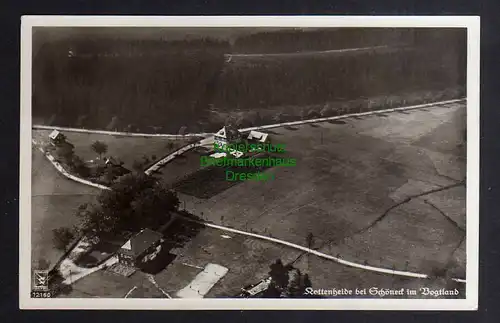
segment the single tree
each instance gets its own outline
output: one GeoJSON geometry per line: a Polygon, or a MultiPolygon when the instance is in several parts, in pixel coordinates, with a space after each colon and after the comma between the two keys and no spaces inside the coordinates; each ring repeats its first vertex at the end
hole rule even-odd
{"type": "Polygon", "coordinates": [[[102,155],[104,154],[108,151],[108,147],[104,142],[98,141],[96,141],[92,143],[91,147],[94,152],[98,154],[100,159],[102,159],[102,155]]]}
{"type": "Polygon", "coordinates": [[[64,227],[60,227],[62,228],[57,228],[53,230],[53,241],[56,248],[62,250],[66,250],[66,249],[69,244],[74,238],[74,234],[71,229],[64,227]]]}
{"type": "Polygon", "coordinates": [[[313,244],[314,237],[312,233],[310,231],[306,237],[306,242],[309,249],[311,249],[311,248],[313,244]]]}
{"type": "Polygon", "coordinates": [[[281,260],[282,259],[277,259],[272,265],[271,263],[269,274],[271,278],[271,284],[270,284],[277,292],[281,292],[286,285],[288,280],[287,271],[281,260]]]}

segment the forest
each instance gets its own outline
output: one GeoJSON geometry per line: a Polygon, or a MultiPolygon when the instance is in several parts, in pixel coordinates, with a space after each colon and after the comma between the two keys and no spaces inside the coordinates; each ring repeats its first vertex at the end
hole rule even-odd
{"type": "Polygon", "coordinates": [[[33,121],[39,124],[125,131],[176,133],[181,127],[191,132],[216,130],[223,122],[219,115],[257,111],[277,111],[289,106],[309,108],[310,106],[385,96],[394,96],[459,88],[458,95],[464,95],[466,72],[466,31],[461,29],[385,29],[335,28],[305,31],[287,29],[283,31],[263,32],[242,35],[231,41],[209,37],[181,40],[114,39],[109,37],[87,37],[62,39],[45,43],[34,53],[32,76],[33,87],[32,100],[33,121]],[[341,53],[313,53],[309,52],[351,48],[374,47],[385,47],[341,53]]]}

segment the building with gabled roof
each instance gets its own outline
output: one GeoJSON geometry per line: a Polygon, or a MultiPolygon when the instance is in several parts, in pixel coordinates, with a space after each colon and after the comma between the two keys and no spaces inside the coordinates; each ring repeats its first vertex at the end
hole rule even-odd
{"type": "Polygon", "coordinates": [[[129,239],[118,251],[118,258],[120,263],[133,267],[135,267],[150,260],[154,259],[161,249],[161,244],[163,241],[163,235],[160,233],[146,228],[141,231],[129,239]]]}
{"type": "Polygon", "coordinates": [[[61,133],[57,130],[53,130],[49,135],[50,143],[53,145],[57,145],[59,142],[63,137],[62,133],[61,133]]]}
{"type": "Polygon", "coordinates": [[[226,145],[239,141],[241,138],[241,134],[238,129],[230,125],[226,125],[217,132],[214,136],[214,140],[219,146],[226,145]]]}

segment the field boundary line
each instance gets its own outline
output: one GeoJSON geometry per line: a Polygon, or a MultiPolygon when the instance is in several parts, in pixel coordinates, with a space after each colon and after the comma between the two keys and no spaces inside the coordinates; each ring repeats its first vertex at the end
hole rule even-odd
{"type": "Polygon", "coordinates": [[[128,298],[129,295],[136,289],[137,289],[137,286],[135,286],[129,290],[124,297],[124,298],[128,298]]]}

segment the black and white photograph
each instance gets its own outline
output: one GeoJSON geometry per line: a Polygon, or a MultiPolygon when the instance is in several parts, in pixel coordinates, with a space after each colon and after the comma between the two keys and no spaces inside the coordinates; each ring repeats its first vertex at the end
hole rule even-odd
{"type": "Polygon", "coordinates": [[[479,144],[479,17],[361,17],[347,16],[257,17],[25,16],[22,21],[20,223],[20,307],[27,309],[378,309],[475,310],[478,302],[479,144]]]}

